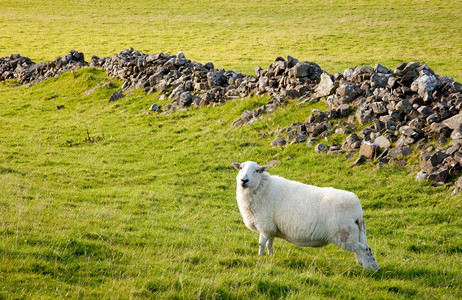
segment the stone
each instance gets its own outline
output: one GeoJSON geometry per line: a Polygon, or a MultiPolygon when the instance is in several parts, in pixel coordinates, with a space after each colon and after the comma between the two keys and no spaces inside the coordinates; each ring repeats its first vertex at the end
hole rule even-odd
{"type": "Polygon", "coordinates": [[[421,136],[422,135],[413,128],[409,126],[405,125],[405,126],[400,127],[399,132],[403,135],[407,137],[409,137],[415,140],[419,139],[421,136]]]}
{"type": "Polygon", "coordinates": [[[363,156],[362,155],[358,155],[358,157],[353,163],[352,161],[352,165],[356,165],[360,164],[366,160],[367,159],[363,156]]]}
{"type": "Polygon", "coordinates": [[[309,138],[308,139],[306,145],[309,146],[313,146],[315,143],[316,142],[316,138],[315,137],[311,137],[309,138]]]}
{"type": "Polygon", "coordinates": [[[457,163],[458,162],[462,167],[462,153],[460,152],[455,152],[453,155],[453,157],[457,163]]]}
{"type": "Polygon", "coordinates": [[[357,153],[353,150],[349,151],[345,156],[345,159],[348,160],[352,158],[357,153]]]}
{"type": "Polygon", "coordinates": [[[372,120],[373,116],[373,110],[369,109],[369,106],[366,104],[368,103],[365,103],[359,107],[358,108],[355,115],[358,122],[362,125],[364,125],[372,120]]]}
{"type": "Polygon", "coordinates": [[[281,164],[281,161],[277,160],[271,160],[266,164],[270,167],[276,166],[281,164]]]}
{"type": "Polygon", "coordinates": [[[400,148],[393,148],[389,149],[388,156],[392,157],[393,158],[404,157],[408,156],[412,154],[412,150],[408,147],[402,147],[400,148]]]}
{"type": "Polygon", "coordinates": [[[442,166],[433,171],[428,175],[428,180],[435,182],[439,184],[442,184],[447,181],[446,180],[449,173],[449,168],[446,166],[442,166]]]}
{"type": "Polygon", "coordinates": [[[384,122],[381,121],[375,118],[371,121],[373,122],[374,130],[377,132],[381,132],[385,127],[385,126],[384,122]]]}
{"type": "Polygon", "coordinates": [[[337,112],[341,115],[339,116],[345,117],[349,115],[350,111],[350,105],[345,103],[343,104],[342,104],[337,107],[337,112]]]}
{"type": "Polygon", "coordinates": [[[299,78],[303,77],[307,77],[309,74],[310,66],[308,63],[304,62],[301,63],[297,61],[293,68],[294,70],[295,77],[299,78]]]}
{"type": "Polygon", "coordinates": [[[190,105],[192,102],[193,98],[192,94],[188,91],[181,93],[179,97],[179,103],[181,107],[185,107],[190,105]]]}
{"type": "Polygon", "coordinates": [[[152,104],[149,109],[149,111],[157,111],[161,110],[160,106],[156,104],[152,104]]]}
{"type": "Polygon", "coordinates": [[[442,121],[443,124],[447,126],[451,129],[453,130],[457,128],[461,123],[462,125],[462,112],[452,117],[442,121]]]}
{"type": "Polygon", "coordinates": [[[456,180],[455,184],[460,188],[462,188],[462,176],[461,176],[456,180]]]}
{"type": "Polygon", "coordinates": [[[301,133],[297,135],[291,143],[296,143],[305,142],[307,139],[307,135],[303,133],[301,133]]]}
{"type": "Polygon", "coordinates": [[[393,72],[388,68],[387,68],[380,64],[376,64],[374,68],[374,72],[377,73],[390,74],[393,72]]]}
{"type": "Polygon", "coordinates": [[[376,73],[372,75],[370,79],[372,88],[384,88],[387,86],[389,78],[393,75],[390,74],[376,73]]]}
{"type": "Polygon", "coordinates": [[[416,182],[421,182],[419,181],[427,180],[428,176],[429,175],[422,171],[419,171],[416,176],[416,182]]]}
{"type": "Polygon", "coordinates": [[[398,139],[395,144],[395,147],[401,148],[412,144],[416,141],[413,138],[407,137],[403,135],[401,135],[398,139]]]}
{"type": "Polygon", "coordinates": [[[373,102],[371,105],[372,111],[373,109],[374,114],[379,115],[383,115],[388,113],[388,111],[385,102],[381,101],[377,102],[373,102]]]}
{"type": "Polygon", "coordinates": [[[213,88],[221,86],[227,82],[227,80],[224,74],[225,73],[224,70],[212,70],[207,73],[207,81],[210,88],[213,88]]]}
{"type": "Polygon", "coordinates": [[[375,144],[379,145],[380,149],[386,149],[390,148],[391,143],[390,143],[389,139],[384,136],[377,136],[379,137],[375,138],[374,143],[377,143],[375,144]]]}
{"type": "Polygon", "coordinates": [[[449,137],[451,133],[451,129],[443,123],[442,123],[435,122],[431,124],[429,128],[430,128],[430,132],[435,136],[441,136],[449,137]]]}
{"type": "Polygon", "coordinates": [[[284,146],[287,142],[282,138],[277,138],[272,141],[271,142],[271,146],[274,147],[280,147],[284,146]]]}
{"type": "Polygon", "coordinates": [[[320,98],[329,96],[334,90],[334,83],[330,76],[328,74],[324,73],[321,75],[321,79],[320,82],[316,88],[315,93],[316,91],[316,97],[320,98]]]}
{"type": "Polygon", "coordinates": [[[451,146],[446,149],[445,151],[447,154],[452,156],[455,153],[460,149],[460,144],[455,144],[451,146]]]}
{"type": "Polygon", "coordinates": [[[346,137],[342,145],[342,149],[347,150],[352,150],[360,148],[362,140],[358,137],[356,133],[352,133],[346,137]]]}
{"type": "Polygon", "coordinates": [[[337,94],[341,97],[344,102],[349,103],[356,99],[359,95],[359,94],[354,85],[350,83],[342,83],[337,89],[337,94]]]}
{"type": "Polygon", "coordinates": [[[396,104],[395,109],[398,110],[403,111],[407,113],[413,110],[413,108],[409,101],[410,100],[404,99],[402,100],[401,100],[396,104]]]}
{"type": "Polygon", "coordinates": [[[112,94],[108,101],[109,102],[113,102],[121,99],[124,98],[124,94],[123,94],[122,90],[118,89],[120,90],[118,90],[112,94]]]}
{"type": "Polygon", "coordinates": [[[450,134],[451,139],[455,140],[458,139],[462,139],[462,123],[460,124],[452,131],[451,136],[450,134]]]}
{"type": "Polygon", "coordinates": [[[375,158],[378,154],[379,149],[379,145],[378,144],[363,140],[360,147],[359,154],[360,156],[364,156],[366,159],[370,159],[375,158]]]}
{"type": "Polygon", "coordinates": [[[438,84],[438,81],[435,76],[430,74],[431,75],[424,75],[419,77],[415,80],[414,81],[411,86],[411,90],[418,93],[420,97],[424,98],[425,96],[434,91],[438,84]]]}
{"type": "Polygon", "coordinates": [[[321,143],[316,145],[314,150],[316,150],[314,151],[318,153],[323,152],[328,152],[326,151],[330,148],[326,145],[321,143]]]}
{"type": "Polygon", "coordinates": [[[441,151],[438,151],[432,155],[430,157],[428,161],[430,162],[432,166],[437,166],[448,156],[444,150],[439,150],[441,151]]]}
{"type": "Polygon", "coordinates": [[[441,118],[439,114],[435,112],[436,113],[434,113],[430,115],[426,118],[427,123],[431,124],[433,123],[437,123],[441,121],[441,118]]]}
{"type": "MultiPolygon", "coordinates": [[[[427,106],[422,106],[418,108],[417,111],[426,118],[434,113],[434,111],[430,108],[427,106]]],[[[450,127],[449,125],[445,124],[446,125],[449,127],[450,127]]]]}

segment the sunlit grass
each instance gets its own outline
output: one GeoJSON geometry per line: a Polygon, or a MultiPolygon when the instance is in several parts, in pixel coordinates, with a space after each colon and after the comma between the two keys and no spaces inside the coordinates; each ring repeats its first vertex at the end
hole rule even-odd
{"type": "Polygon", "coordinates": [[[314,108],[325,109],[323,102],[301,106],[292,101],[252,125],[231,129],[230,124],[246,109],[252,109],[266,102],[265,98],[237,99],[215,108],[192,109],[168,115],[146,114],[151,103],[164,103],[154,94],[147,96],[141,91],[134,91],[115,103],[106,102],[121,83],[113,80],[113,88],[101,88],[87,97],[85,91],[108,79],[103,72],[95,69],[82,69],[73,76],[70,72],[32,87],[2,87],[0,174],[0,295],[5,298],[30,297],[76,297],[247,298],[361,297],[376,298],[457,298],[461,296],[461,235],[460,197],[451,197],[445,188],[414,182],[412,170],[391,165],[381,169],[375,169],[372,163],[351,168],[342,155],[316,155],[312,148],[302,144],[270,149],[271,137],[258,133],[267,133],[279,124],[285,126],[294,120],[304,120],[314,108]],[[263,163],[276,158],[283,163],[270,169],[271,173],[312,184],[348,189],[358,194],[364,206],[369,241],[383,270],[379,275],[366,272],[354,262],[353,255],[331,245],[321,249],[299,248],[281,240],[276,240],[274,257],[257,257],[257,235],[245,228],[238,211],[234,196],[234,170],[229,163],[250,159],[263,163]],[[56,104],[65,105],[65,109],[57,110],[56,104]]]}
{"type": "Polygon", "coordinates": [[[37,61],[52,60],[74,49],[85,53],[88,61],[92,55],[109,56],[128,47],[150,53],[167,52],[174,54],[181,50],[191,59],[204,63],[211,60],[217,67],[253,74],[255,66],[267,67],[276,57],[290,55],[299,59],[313,61],[332,74],[356,65],[373,65],[380,63],[391,68],[404,61],[425,61],[440,75],[450,76],[460,81],[462,77],[460,69],[462,53],[462,43],[460,38],[462,9],[458,1],[321,1],[230,1],[137,1],[109,2],[100,0],[83,3],[76,1],[4,1],[0,1],[2,33],[0,37],[0,56],[20,53],[37,61]]]}

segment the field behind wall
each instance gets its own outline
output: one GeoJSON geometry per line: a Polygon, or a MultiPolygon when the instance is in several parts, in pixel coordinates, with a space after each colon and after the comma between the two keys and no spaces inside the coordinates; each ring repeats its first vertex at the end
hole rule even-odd
{"type": "MultiPolygon", "coordinates": [[[[132,90],[121,100],[108,104],[109,97],[123,84],[97,68],[83,68],[29,87],[0,83],[0,299],[113,298],[218,299],[279,299],[283,298],[462,299],[462,198],[444,187],[424,182],[415,183],[416,168],[391,164],[377,170],[373,162],[352,167],[343,155],[318,154],[302,143],[271,149],[268,133],[295,120],[304,120],[316,109],[327,110],[326,104],[322,102],[300,106],[295,99],[249,126],[230,128],[231,123],[245,110],[252,110],[267,102],[268,96],[232,100],[213,108],[193,108],[168,115],[146,113],[151,104],[169,104],[156,93],[147,95],[141,90],[132,90]],[[235,174],[230,162],[252,159],[262,164],[274,159],[283,163],[269,169],[270,173],[320,186],[331,186],[356,192],[362,202],[370,245],[383,272],[377,273],[365,271],[355,263],[353,255],[332,245],[322,248],[300,248],[276,239],[274,257],[257,257],[258,236],[244,226],[235,201],[235,174]],[[99,85],[95,93],[84,93],[99,85]]],[[[290,55],[301,60],[314,61],[331,74],[352,66],[382,64],[391,68],[404,61],[425,61],[438,74],[462,81],[461,7],[459,1],[176,1],[0,1],[0,58],[17,52],[36,61],[50,61],[74,49],[84,52],[87,62],[94,55],[107,57],[128,47],[150,53],[183,51],[188,59],[214,63],[215,67],[252,74],[255,66],[267,67],[276,57],[290,55]]]]}

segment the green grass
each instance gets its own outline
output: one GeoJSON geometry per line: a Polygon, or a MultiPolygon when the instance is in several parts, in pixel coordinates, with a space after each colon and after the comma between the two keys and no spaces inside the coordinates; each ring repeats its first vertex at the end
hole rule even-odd
{"type": "Polygon", "coordinates": [[[146,1],[105,1],[101,0],[87,1],[50,1],[0,0],[1,15],[0,20],[0,57],[16,53],[30,57],[35,61],[52,60],[74,49],[84,52],[88,61],[92,55],[109,56],[128,47],[150,53],[167,52],[175,54],[182,49],[188,58],[204,63],[211,60],[217,67],[254,74],[253,67],[258,66],[265,68],[278,56],[290,55],[299,59],[313,61],[332,74],[356,65],[373,65],[380,63],[391,68],[404,61],[426,61],[437,74],[454,77],[458,81],[462,81],[462,41],[460,37],[462,8],[459,1],[428,1],[424,0],[408,1],[397,0],[387,1],[307,1],[303,0],[285,1],[182,1],[172,0],[146,1]]]}
{"type": "Polygon", "coordinates": [[[265,98],[234,100],[215,108],[193,109],[168,115],[145,114],[151,103],[162,104],[157,95],[135,91],[116,103],[106,103],[109,97],[122,83],[113,80],[113,88],[101,88],[87,97],[83,93],[109,78],[102,71],[88,68],[60,76],[31,87],[1,87],[0,192],[0,298],[145,298],[330,298],[462,298],[462,253],[460,196],[451,197],[445,188],[414,182],[414,174],[408,169],[391,166],[376,170],[371,163],[351,168],[341,155],[316,155],[311,147],[292,145],[282,149],[269,148],[270,137],[258,137],[258,133],[267,133],[280,124],[284,126],[294,120],[306,118],[314,107],[323,109],[323,104],[300,106],[290,103],[251,126],[230,129],[231,122],[245,109],[251,109],[265,102],[265,98]],[[370,244],[382,269],[380,274],[371,274],[355,264],[353,255],[331,245],[321,249],[296,247],[282,240],[276,240],[274,257],[257,257],[257,235],[245,228],[235,202],[235,171],[229,163],[249,159],[263,163],[278,158],[283,164],[270,169],[271,173],[322,186],[333,186],[354,191],[362,199],[370,244]],[[56,105],[64,105],[65,109],[57,110],[56,105]]]}
{"type": "MultiPolygon", "coordinates": [[[[294,120],[304,121],[314,108],[326,109],[324,102],[299,106],[293,101],[250,126],[230,128],[231,123],[246,109],[256,108],[268,100],[264,97],[234,100],[214,108],[191,109],[168,115],[147,114],[150,104],[167,104],[154,94],[132,91],[124,99],[108,104],[110,96],[122,83],[108,77],[101,70],[86,68],[75,72],[75,77],[69,72],[31,87],[0,86],[0,299],[112,298],[295,299],[317,298],[426,299],[462,299],[462,223],[460,194],[453,196],[444,187],[415,181],[416,168],[391,165],[376,170],[373,162],[353,167],[340,155],[323,155],[302,144],[273,149],[266,134],[280,125],[284,127],[294,120]],[[271,173],[318,186],[332,186],[355,192],[362,200],[368,232],[368,240],[383,272],[376,274],[365,271],[355,263],[353,255],[332,245],[322,248],[301,248],[276,239],[274,257],[257,257],[258,236],[244,227],[235,199],[235,172],[230,162],[251,160],[264,164],[274,158],[283,163],[270,169],[271,173]],[[108,80],[112,87],[101,87],[86,97],[85,92],[108,80]]],[[[461,79],[461,7],[457,1],[286,1],[123,1],[0,1],[0,57],[18,52],[36,61],[51,60],[73,49],[84,52],[88,61],[92,55],[107,56],[129,47],[149,53],[184,51],[188,58],[202,62],[212,61],[216,67],[251,73],[255,65],[266,67],[279,55],[314,61],[331,73],[356,65],[381,63],[392,68],[400,61],[424,60],[439,74],[461,79]]]]}

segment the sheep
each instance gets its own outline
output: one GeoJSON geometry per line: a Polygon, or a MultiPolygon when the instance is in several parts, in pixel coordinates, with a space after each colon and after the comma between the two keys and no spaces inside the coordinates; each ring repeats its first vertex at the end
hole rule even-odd
{"type": "Polygon", "coordinates": [[[269,174],[266,166],[259,166],[256,162],[248,161],[243,163],[231,163],[239,172],[236,178],[237,184],[236,196],[239,209],[246,227],[260,234],[258,255],[265,255],[265,246],[269,255],[273,255],[273,244],[274,238],[281,238],[296,245],[306,247],[321,247],[330,243],[334,244],[345,250],[355,252],[356,262],[367,270],[381,271],[366,240],[366,229],[361,205],[359,199],[354,193],[329,187],[319,187],[305,184],[269,174]]]}

